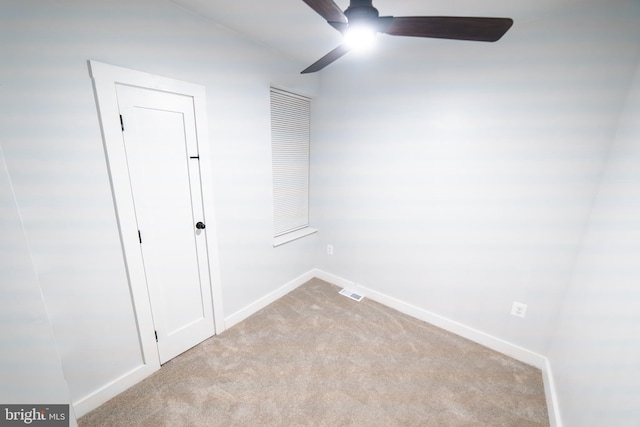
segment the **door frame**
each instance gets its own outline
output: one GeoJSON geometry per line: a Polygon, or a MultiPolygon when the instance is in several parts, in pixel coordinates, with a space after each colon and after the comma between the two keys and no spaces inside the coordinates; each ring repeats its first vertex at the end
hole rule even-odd
{"type": "Polygon", "coordinates": [[[214,209],[212,171],[212,155],[207,126],[206,93],[204,86],[116,66],[89,59],[88,63],[98,110],[98,114],[123,253],[129,284],[134,312],[136,318],[142,359],[140,367],[133,372],[126,374],[124,383],[134,382],[126,385],[125,389],[160,368],[159,358],[155,339],[153,319],[145,275],[144,264],[138,234],[133,197],[130,181],[116,91],[116,84],[120,84],[185,95],[193,98],[199,156],[204,215],[204,221],[207,225],[206,241],[208,257],[215,333],[219,334],[224,331],[224,322],[216,227],[214,209]]]}

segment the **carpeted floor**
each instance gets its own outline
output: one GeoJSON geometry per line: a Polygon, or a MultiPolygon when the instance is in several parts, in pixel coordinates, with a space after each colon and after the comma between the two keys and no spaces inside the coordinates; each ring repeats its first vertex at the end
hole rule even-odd
{"type": "Polygon", "coordinates": [[[423,322],[366,299],[359,303],[338,294],[339,288],[317,279],[313,279],[246,320],[168,362],[156,373],[80,419],[79,427],[100,426],[411,426],[549,426],[541,374],[539,370],[423,322]]]}

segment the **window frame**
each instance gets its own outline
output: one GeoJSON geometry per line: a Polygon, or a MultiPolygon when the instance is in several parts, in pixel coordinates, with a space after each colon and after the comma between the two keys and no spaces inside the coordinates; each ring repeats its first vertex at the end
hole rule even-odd
{"type": "Polygon", "coordinates": [[[310,227],[309,214],[310,152],[311,98],[294,92],[271,85],[270,90],[270,116],[271,126],[273,205],[273,246],[275,247],[317,232],[314,228],[310,227]],[[285,199],[291,195],[296,197],[301,195],[302,199],[292,203],[286,203],[285,199]],[[303,106],[302,111],[286,110],[297,106],[303,106]],[[303,176],[299,175],[296,170],[302,170],[303,176]],[[297,146],[302,139],[302,147],[297,146]]]}

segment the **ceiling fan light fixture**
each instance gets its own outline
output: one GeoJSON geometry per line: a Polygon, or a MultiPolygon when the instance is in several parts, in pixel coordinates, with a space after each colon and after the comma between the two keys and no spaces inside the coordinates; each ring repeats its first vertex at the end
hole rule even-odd
{"type": "Polygon", "coordinates": [[[344,36],[345,44],[351,49],[358,50],[370,48],[374,43],[377,31],[372,26],[366,25],[350,25],[344,36]]]}

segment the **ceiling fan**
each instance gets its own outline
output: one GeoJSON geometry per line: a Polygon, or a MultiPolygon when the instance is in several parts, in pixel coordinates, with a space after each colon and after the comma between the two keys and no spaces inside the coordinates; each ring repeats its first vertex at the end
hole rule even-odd
{"type": "Polygon", "coordinates": [[[423,17],[398,17],[388,16],[380,17],[377,9],[373,7],[372,0],[350,0],[350,5],[344,12],[331,0],[302,0],[344,36],[345,42],[330,52],[301,72],[303,74],[317,72],[335,61],[350,51],[354,42],[372,41],[376,33],[383,33],[391,35],[478,41],[494,42],[500,39],[513,24],[513,20],[509,18],[429,16],[423,17]]]}

